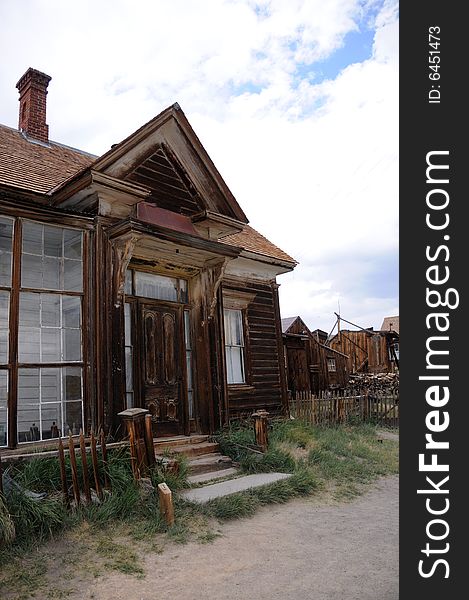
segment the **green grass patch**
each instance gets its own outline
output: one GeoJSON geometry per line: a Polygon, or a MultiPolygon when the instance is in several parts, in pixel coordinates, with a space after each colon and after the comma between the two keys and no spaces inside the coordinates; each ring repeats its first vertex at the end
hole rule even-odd
{"type": "MultiPolygon", "coordinates": [[[[386,440],[378,441],[376,433],[377,429],[373,424],[343,425],[332,427],[314,426],[300,420],[283,420],[273,421],[269,436],[269,450],[262,456],[249,449],[255,448],[253,427],[250,423],[238,422],[219,432],[216,438],[225,453],[240,464],[242,470],[247,473],[272,471],[296,473],[300,471],[311,473],[319,484],[329,485],[334,488],[334,495],[340,498],[350,498],[361,492],[361,487],[382,476],[398,472],[398,446],[395,442],[386,440]]],[[[237,500],[240,514],[251,514],[256,501],[249,498],[244,500],[237,500]]],[[[226,514],[236,513],[236,508],[227,507],[226,514]]]]}

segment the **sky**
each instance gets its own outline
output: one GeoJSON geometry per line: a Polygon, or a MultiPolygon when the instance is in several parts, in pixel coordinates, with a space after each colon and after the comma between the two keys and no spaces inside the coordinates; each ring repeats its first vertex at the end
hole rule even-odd
{"type": "Polygon", "coordinates": [[[100,155],[174,102],[179,103],[216,166],[250,220],[251,225],[300,262],[293,272],[279,277],[281,317],[300,315],[311,329],[332,330],[336,312],[360,326],[379,328],[385,316],[398,315],[398,1],[390,0],[146,0],[0,0],[0,123],[17,128],[18,95],[15,84],[29,66],[52,75],[47,102],[47,117],[50,139],[100,155]]]}

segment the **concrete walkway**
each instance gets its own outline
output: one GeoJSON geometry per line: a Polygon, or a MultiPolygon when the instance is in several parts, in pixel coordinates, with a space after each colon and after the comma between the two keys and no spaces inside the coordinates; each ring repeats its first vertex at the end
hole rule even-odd
{"type": "Polygon", "coordinates": [[[180,495],[186,500],[200,503],[204,503],[210,500],[254,488],[273,483],[277,481],[291,477],[291,474],[279,473],[260,473],[240,477],[222,482],[207,485],[201,488],[185,490],[180,495]]]}

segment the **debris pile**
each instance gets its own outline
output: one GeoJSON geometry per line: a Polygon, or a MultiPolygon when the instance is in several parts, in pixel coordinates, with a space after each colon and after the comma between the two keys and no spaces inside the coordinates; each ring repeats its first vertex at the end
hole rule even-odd
{"type": "Polygon", "coordinates": [[[377,393],[382,392],[380,393],[398,392],[399,388],[399,373],[379,373],[375,374],[369,373],[351,374],[349,380],[349,386],[355,390],[362,392],[377,393]]]}

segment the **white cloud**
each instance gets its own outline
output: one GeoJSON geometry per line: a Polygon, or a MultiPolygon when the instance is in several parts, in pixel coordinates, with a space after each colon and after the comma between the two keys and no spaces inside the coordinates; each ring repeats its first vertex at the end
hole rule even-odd
{"type": "Polygon", "coordinates": [[[343,314],[362,324],[379,326],[384,313],[396,312],[396,293],[384,298],[372,289],[370,272],[380,270],[375,261],[364,276],[363,267],[366,257],[388,257],[397,251],[397,149],[398,145],[397,78],[397,4],[396,0],[210,0],[139,0],[66,1],[62,0],[4,0],[0,5],[0,53],[9,58],[0,64],[0,121],[16,127],[18,103],[15,83],[30,65],[52,75],[48,98],[48,121],[53,139],[100,154],[173,102],[178,101],[253,225],[301,262],[293,274],[281,278],[282,313],[310,315],[310,326],[327,328],[340,297],[343,314]],[[335,79],[315,83],[315,61],[324,60],[345,43],[347,33],[357,32],[365,17],[375,32],[370,59],[346,66],[335,79]],[[364,281],[363,287],[350,285],[351,275],[364,281]]]}

